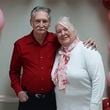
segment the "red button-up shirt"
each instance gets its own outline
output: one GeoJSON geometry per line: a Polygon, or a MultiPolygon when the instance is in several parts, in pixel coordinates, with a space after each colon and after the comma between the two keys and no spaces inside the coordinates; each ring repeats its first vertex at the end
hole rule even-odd
{"type": "Polygon", "coordinates": [[[10,73],[11,85],[14,90],[15,90],[16,94],[21,91],[23,90],[28,91],[31,93],[44,93],[49,92],[54,89],[54,85],[51,79],[51,72],[55,57],[56,51],[59,46],[57,39],[55,35],[55,34],[48,32],[46,37],[42,45],[38,43],[35,39],[33,35],[33,32],[30,32],[32,33],[20,39],[15,42],[14,47],[12,58],[10,66],[10,73]]]}

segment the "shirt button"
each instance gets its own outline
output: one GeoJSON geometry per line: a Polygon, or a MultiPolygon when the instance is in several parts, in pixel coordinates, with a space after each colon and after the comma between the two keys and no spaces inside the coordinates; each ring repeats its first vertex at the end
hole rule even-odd
{"type": "Polygon", "coordinates": [[[41,60],[43,57],[44,56],[40,56],[41,60]]]}
{"type": "Polygon", "coordinates": [[[43,67],[40,68],[43,70],[43,67]]]}
{"type": "Polygon", "coordinates": [[[41,78],[42,82],[44,79],[45,78],[41,78]]]}
{"type": "Polygon", "coordinates": [[[42,91],[45,89],[41,88],[42,91]]]}

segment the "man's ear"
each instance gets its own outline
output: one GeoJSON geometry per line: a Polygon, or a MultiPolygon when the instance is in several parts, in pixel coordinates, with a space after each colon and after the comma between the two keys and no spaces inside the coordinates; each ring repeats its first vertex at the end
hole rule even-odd
{"type": "Polygon", "coordinates": [[[51,25],[51,18],[49,18],[49,28],[51,25]]]}
{"type": "Polygon", "coordinates": [[[32,27],[32,22],[30,18],[30,24],[32,27]]]}
{"type": "Polygon", "coordinates": [[[51,24],[51,22],[49,25],[50,28],[51,24]]]}

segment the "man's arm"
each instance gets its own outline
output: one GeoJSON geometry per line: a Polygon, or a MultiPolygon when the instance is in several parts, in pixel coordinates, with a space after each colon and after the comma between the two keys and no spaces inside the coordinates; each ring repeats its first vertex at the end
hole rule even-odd
{"type": "Polygon", "coordinates": [[[21,68],[21,63],[20,52],[20,48],[18,44],[16,42],[14,45],[14,49],[12,55],[10,66],[10,69],[9,74],[11,82],[11,86],[14,90],[16,94],[17,96],[18,94],[19,93],[17,92],[22,91],[22,89],[20,83],[21,68]]]}

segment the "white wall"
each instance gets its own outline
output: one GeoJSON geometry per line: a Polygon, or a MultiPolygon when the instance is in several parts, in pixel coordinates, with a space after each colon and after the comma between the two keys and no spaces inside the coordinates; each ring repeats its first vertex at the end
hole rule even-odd
{"type": "MultiPolygon", "coordinates": [[[[0,7],[3,11],[5,15],[5,26],[1,34],[0,35],[0,74],[1,72],[0,81],[0,95],[3,96],[14,96],[14,92],[13,91],[10,87],[10,83],[8,74],[11,55],[12,50],[13,48],[13,44],[17,39],[30,32],[31,30],[30,24],[29,21],[30,13],[34,6],[39,5],[49,7],[52,9],[52,24],[50,30],[50,31],[54,31],[54,26],[59,16],[69,16],[78,31],[79,35],[82,40],[89,39],[87,38],[91,37],[96,40],[97,45],[99,50],[102,55],[106,72],[106,74],[109,70],[108,62],[109,56],[108,57],[107,47],[108,39],[110,35],[109,26],[110,21],[108,21],[106,13],[106,9],[102,6],[101,0],[0,0],[0,7]]],[[[0,110],[17,110],[17,103],[0,103],[0,110]]]]}

